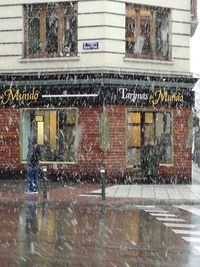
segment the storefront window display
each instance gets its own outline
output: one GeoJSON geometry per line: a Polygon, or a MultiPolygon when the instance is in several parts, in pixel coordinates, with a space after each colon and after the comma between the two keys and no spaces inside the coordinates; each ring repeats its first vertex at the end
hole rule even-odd
{"type": "Polygon", "coordinates": [[[67,162],[72,163],[76,161],[75,140],[76,135],[77,115],[77,109],[42,109],[36,110],[33,109],[29,110],[22,110],[21,115],[21,129],[22,149],[21,153],[22,157],[22,162],[26,160],[27,153],[28,137],[32,135],[37,135],[37,142],[41,147],[42,154],[41,161],[48,162],[67,162]]]}
{"type": "Polygon", "coordinates": [[[140,165],[142,156],[142,148],[147,145],[158,145],[159,147],[161,156],[160,161],[161,164],[172,164],[172,116],[171,112],[165,111],[167,112],[142,111],[143,112],[137,111],[132,111],[128,110],[127,113],[127,143],[126,141],[127,147],[127,165],[140,165]]]}

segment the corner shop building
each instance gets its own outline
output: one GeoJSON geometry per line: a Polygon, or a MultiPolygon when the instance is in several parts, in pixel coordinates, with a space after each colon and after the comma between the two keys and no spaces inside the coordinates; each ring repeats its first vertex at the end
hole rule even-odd
{"type": "Polygon", "coordinates": [[[159,171],[159,182],[191,183],[192,155],[192,107],[194,103],[194,96],[191,90],[194,84],[194,79],[182,77],[168,77],[102,73],[98,74],[86,74],[80,74],[33,76],[28,75],[2,78],[1,85],[1,106],[0,119],[1,129],[0,140],[1,144],[0,151],[0,179],[25,177],[25,173],[28,138],[31,134],[36,134],[42,151],[41,165],[47,165],[49,174],[53,179],[71,180],[78,179],[94,182],[99,173],[99,169],[102,165],[105,169],[108,179],[114,180],[123,179],[129,176],[134,180],[141,166],[142,147],[149,143],[154,144],[159,141],[161,152],[159,171]]]}

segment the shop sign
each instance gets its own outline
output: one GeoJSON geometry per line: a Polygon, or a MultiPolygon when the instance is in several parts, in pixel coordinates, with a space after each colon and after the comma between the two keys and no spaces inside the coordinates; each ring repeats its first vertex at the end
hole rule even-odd
{"type": "Polygon", "coordinates": [[[0,94],[0,103],[3,105],[5,105],[9,103],[13,103],[13,104],[17,102],[26,101],[36,101],[38,99],[39,95],[39,91],[34,88],[31,90],[27,92],[20,91],[19,89],[14,90],[13,88],[9,88],[5,90],[1,96],[0,94]]]}
{"type": "Polygon", "coordinates": [[[164,90],[160,89],[149,95],[149,100],[153,107],[155,107],[160,104],[162,105],[166,103],[170,105],[174,105],[173,104],[177,105],[182,105],[184,101],[184,97],[182,93],[181,92],[169,93],[171,92],[164,90]]]}
{"type": "Polygon", "coordinates": [[[91,87],[83,88],[69,87],[71,88],[51,86],[51,88],[44,86],[38,88],[26,86],[22,88],[15,87],[3,88],[0,94],[0,105],[9,106],[22,107],[29,106],[40,107],[51,104],[51,106],[67,106],[65,105],[75,106],[89,104],[87,105],[104,104],[118,104],[143,106],[151,106],[155,108],[160,107],[175,107],[180,108],[186,106],[192,106],[194,103],[194,92],[189,90],[157,88],[153,90],[150,88],[122,87],[91,87]]]}
{"type": "Polygon", "coordinates": [[[135,90],[131,92],[126,88],[119,88],[119,90],[121,93],[121,99],[128,100],[133,103],[135,103],[137,101],[141,101],[148,100],[149,96],[148,93],[143,92],[143,93],[135,91],[135,90]]]}
{"type": "Polygon", "coordinates": [[[194,96],[193,92],[184,90],[168,90],[161,88],[163,89],[157,89],[153,91],[149,90],[133,90],[129,88],[120,88],[118,89],[120,100],[121,98],[121,103],[132,104],[150,105],[154,107],[155,108],[158,106],[172,106],[181,107],[187,105],[192,105],[194,102],[194,96]]]}

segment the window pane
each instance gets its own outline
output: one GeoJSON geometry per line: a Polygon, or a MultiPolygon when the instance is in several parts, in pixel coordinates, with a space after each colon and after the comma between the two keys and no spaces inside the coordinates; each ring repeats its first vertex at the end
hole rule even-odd
{"type": "Polygon", "coordinates": [[[49,124],[49,136],[50,134],[49,143],[50,147],[52,150],[56,150],[57,140],[57,120],[56,111],[50,111],[49,124]]]}
{"type": "Polygon", "coordinates": [[[171,117],[171,113],[167,112],[165,113],[163,113],[163,131],[160,137],[160,141],[161,157],[161,163],[169,164],[172,163],[172,128],[171,117]]]}
{"type": "Polygon", "coordinates": [[[146,125],[145,127],[145,131],[144,135],[145,139],[145,145],[150,144],[154,144],[154,130],[153,125],[146,125]]]}
{"type": "Polygon", "coordinates": [[[31,130],[30,125],[31,127],[30,120],[31,122],[30,117],[30,112],[25,112],[23,111],[21,115],[21,129],[22,133],[21,137],[22,141],[21,142],[22,146],[21,153],[22,153],[21,157],[23,161],[26,160],[27,155],[28,151],[28,138],[30,135],[31,130]]]}
{"type": "Polygon", "coordinates": [[[74,137],[75,139],[74,131],[74,127],[72,126],[67,128],[69,129],[68,130],[66,134],[66,156],[65,156],[67,161],[75,161],[74,146],[74,140],[75,142],[74,137]]]}
{"type": "Polygon", "coordinates": [[[141,123],[141,113],[137,112],[131,112],[133,113],[128,113],[128,123],[141,123]]]}
{"type": "Polygon", "coordinates": [[[59,4],[48,4],[47,10],[46,13],[46,52],[49,54],[53,53],[57,53],[58,49],[58,12],[57,5],[59,4]]]}
{"type": "Polygon", "coordinates": [[[36,115],[36,121],[38,122],[42,122],[43,120],[43,116],[39,115],[36,115]]]}
{"type": "Polygon", "coordinates": [[[145,123],[153,123],[153,113],[147,112],[145,114],[145,123]]]}
{"type": "Polygon", "coordinates": [[[170,164],[172,161],[172,152],[171,135],[169,134],[163,134],[161,137],[160,141],[161,157],[161,163],[170,164]]]}
{"type": "Polygon", "coordinates": [[[133,148],[129,148],[128,151],[127,160],[127,164],[130,165],[136,165],[140,164],[140,160],[141,154],[140,149],[133,148]]]}
{"type": "Polygon", "coordinates": [[[76,120],[76,110],[69,110],[71,111],[67,111],[67,123],[75,124],[76,120]]]}
{"type": "Polygon", "coordinates": [[[135,53],[143,54],[147,54],[151,53],[150,35],[150,32],[151,12],[147,10],[141,9],[140,12],[140,34],[137,38],[137,41],[135,47],[135,53]]]}
{"type": "Polygon", "coordinates": [[[67,6],[64,11],[64,37],[63,52],[66,54],[76,54],[77,52],[77,3],[73,3],[71,2],[67,4],[67,6]]]}
{"type": "Polygon", "coordinates": [[[161,56],[165,58],[167,58],[169,54],[169,18],[169,13],[167,12],[157,12],[156,15],[156,52],[157,56],[161,56]]]}
{"type": "Polygon", "coordinates": [[[126,17],[130,18],[131,16],[132,18],[135,17],[136,13],[135,9],[131,6],[128,6],[127,4],[126,13],[126,17]]]}
{"type": "Polygon", "coordinates": [[[163,133],[163,113],[157,113],[156,116],[156,137],[159,138],[160,138],[163,133]]]}
{"type": "Polygon", "coordinates": [[[141,145],[141,127],[139,126],[128,126],[127,131],[127,141],[128,147],[140,147],[141,145]]]}
{"type": "Polygon", "coordinates": [[[34,8],[32,4],[28,9],[28,47],[28,53],[31,54],[35,54],[39,53],[40,45],[40,12],[39,8],[35,7],[34,8]]]}
{"type": "Polygon", "coordinates": [[[44,114],[45,114],[44,117],[44,130],[45,134],[44,135],[44,139],[45,143],[49,143],[50,135],[50,113],[49,111],[45,111],[44,114]]]}
{"type": "Polygon", "coordinates": [[[129,53],[133,53],[135,45],[135,43],[136,37],[135,39],[136,33],[136,9],[131,6],[127,5],[126,12],[126,52],[129,53]]]}
{"type": "Polygon", "coordinates": [[[171,133],[171,114],[169,113],[164,113],[164,121],[165,133],[171,133]]]}
{"type": "Polygon", "coordinates": [[[75,131],[75,120],[76,110],[70,110],[66,112],[60,111],[59,112],[59,157],[61,161],[64,157],[66,160],[67,161],[74,161],[74,151],[75,131]]]}
{"type": "Polygon", "coordinates": [[[37,141],[39,145],[43,145],[44,143],[44,122],[40,121],[38,121],[37,124],[37,141]]]}

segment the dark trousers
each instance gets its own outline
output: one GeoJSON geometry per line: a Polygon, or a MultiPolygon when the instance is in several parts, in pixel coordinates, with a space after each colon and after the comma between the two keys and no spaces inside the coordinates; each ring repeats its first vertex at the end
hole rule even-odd
{"type": "Polygon", "coordinates": [[[28,166],[27,170],[28,186],[28,190],[32,192],[34,192],[38,190],[38,184],[39,170],[39,166],[28,166]]]}

